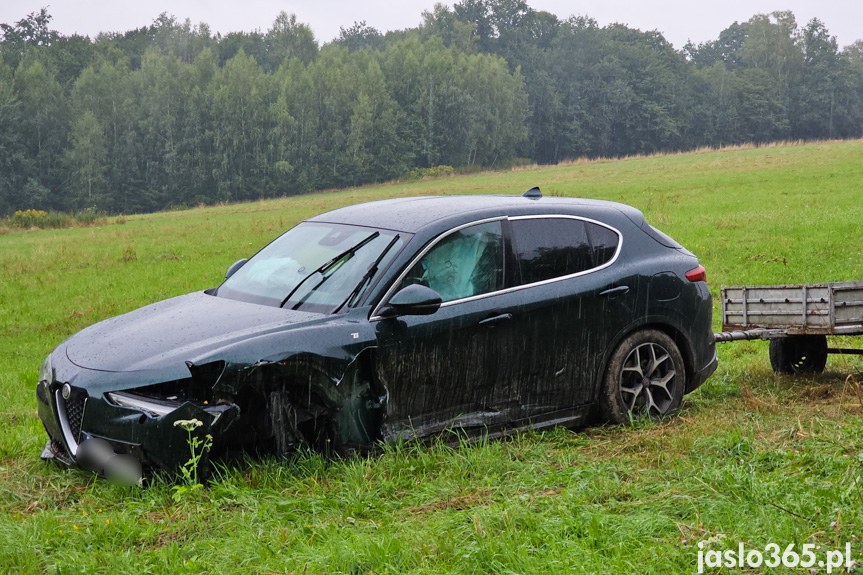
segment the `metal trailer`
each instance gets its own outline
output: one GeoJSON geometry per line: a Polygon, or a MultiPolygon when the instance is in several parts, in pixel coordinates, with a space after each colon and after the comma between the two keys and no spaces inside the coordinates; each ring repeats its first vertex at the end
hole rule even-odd
{"type": "Polygon", "coordinates": [[[863,335],[863,281],[800,285],[746,286],[722,287],[721,292],[722,332],[714,334],[717,342],[762,339],[770,340],[769,352],[771,365],[776,373],[823,372],[828,353],[863,355],[863,350],[828,348],[826,335],[863,335]]]}

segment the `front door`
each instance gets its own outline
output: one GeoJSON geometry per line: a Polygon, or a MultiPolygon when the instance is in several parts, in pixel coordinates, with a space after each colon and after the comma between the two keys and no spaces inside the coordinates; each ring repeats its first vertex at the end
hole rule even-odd
{"type": "Polygon", "coordinates": [[[496,340],[504,327],[506,313],[498,308],[502,297],[493,293],[502,290],[504,279],[504,252],[501,219],[462,227],[443,235],[426,249],[399,281],[399,288],[418,283],[433,289],[441,295],[443,303],[439,311],[427,316],[408,316],[379,320],[377,327],[378,348],[375,355],[376,377],[387,390],[386,418],[383,428],[384,437],[424,435],[450,428],[470,428],[490,425],[497,416],[487,410],[487,394],[502,374],[500,370],[502,351],[496,340]]]}

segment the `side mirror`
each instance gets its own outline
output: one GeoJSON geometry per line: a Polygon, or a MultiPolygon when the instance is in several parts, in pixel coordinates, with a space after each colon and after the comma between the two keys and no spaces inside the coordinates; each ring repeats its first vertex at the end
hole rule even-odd
{"type": "Polygon", "coordinates": [[[383,318],[389,318],[407,315],[432,315],[440,308],[442,301],[441,296],[431,288],[417,284],[413,284],[400,290],[388,301],[379,314],[383,318]]]}
{"type": "Polygon", "coordinates": [[[225,274],[225,279],[229,278],[245,264],[248,260],[248,258],[244,258],[237,261],[228,268],[225,274]]]}

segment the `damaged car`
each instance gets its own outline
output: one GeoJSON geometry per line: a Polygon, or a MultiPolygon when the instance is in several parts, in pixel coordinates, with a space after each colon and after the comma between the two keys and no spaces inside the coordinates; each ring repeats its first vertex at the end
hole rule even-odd
{"type": "Polygon", "coordinates": [[[251,257],[232,264],[218,287],[165,300],[90,326],[61,343],[43,363],[37,388],[38,411],[49,437],[42,457],[80,466],[86,440],[97,439],[113,452],[150,467],[176,471],[190,456],[183,422],[200,421],[195,433],[212,436],[211,456],[237,451],[288,455],[303,447],[338,454],[372,449],[381,443],[455,433],[462,437],[498,437],[521,429],[584,425],[595,418],[619,423],[640,415],[662,416],[676,412],[684,394],[693,391],[714,371],[717,362],[711,324],[712,305],[704,269],[693,254],[647,223],[638,209],[612,202],[543,196],[537,187],[520,196],[462,196],[399,198],[344,207],[299,223],[251,257]]]}

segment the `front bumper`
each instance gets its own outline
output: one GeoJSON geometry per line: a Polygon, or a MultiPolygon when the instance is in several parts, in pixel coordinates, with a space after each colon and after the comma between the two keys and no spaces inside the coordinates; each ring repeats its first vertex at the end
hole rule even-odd
{"type": "Polygon", "coordinates": [[[40,382],[37,387],[38,413],[50,438],[42,455],[43,459],[52,459],[71,466],[76,465],[79,445],[88,438],[99,438],[108,441],[116,453],[133,455],[142,465],[177,472],[189,459],[188,431],[174,425],[177,421],[197,419],[203,423],[192,433],[201,438],[208,434],[213,437],[213,446],[217,447],[229,428],[239,417],[239,407],[231,403],[219,403],[212,405],[197,405],[191,402],[182,403],[165,415],[157,416],[144,410],[114,405],[107,400],[103,394],[91,397],[83,387],[68,385],[65,398],[63,391],[64,382],[40,382]]]}

